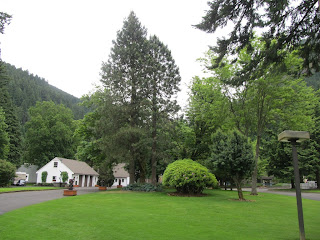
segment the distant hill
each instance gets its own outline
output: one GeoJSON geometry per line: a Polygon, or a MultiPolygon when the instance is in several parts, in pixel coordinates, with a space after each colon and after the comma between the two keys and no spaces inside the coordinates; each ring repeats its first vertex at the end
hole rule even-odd
{"type": "Polygon", "coordinates": [[[31,74],[27,71],[23,70],[20,68],[18,69],[14,66],[10,64],[5,63],[6,72],[10,79],[9,84],[9,93],[12,99],[13,104],[17,107],[18,111],[18,117],[23,125],[28,119],[28,111],[29,107],[34,106],[37,101],[52,101],[57,104],[63,104],[72,110],[74,115],[75,119],[81,119],[85,114],[88,110],[84,107],[78,105],[81,101],[80,99],[69,94],[51,85],[44,79],[36,75],[31,74]]]}

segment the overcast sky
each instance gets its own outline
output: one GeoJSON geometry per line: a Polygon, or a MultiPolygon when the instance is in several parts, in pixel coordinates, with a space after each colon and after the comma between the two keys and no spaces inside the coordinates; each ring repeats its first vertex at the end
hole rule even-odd
{"type": "Polygon", "coordinates": [[[204,56],[204,52],[208,50],[208,46],[217,43],[214,35],[205,33],[191,26],[199,23],[208,9],[207,0],[119,0],[115,1],[107,0],[28,0],[1,0],[0,11],[13,15],[11,23],[5,30],[5,34],[0,35],[2,60],[46,79],[50,84],[78,97],[88,93],[94,89],[94,85],[99,84],[99,75],[102,62],[108,60],[112,43],[116,38],[116,32],[122,28],[124,19],[128,17],[130,11],[134,11],[140,22],[148,29],[148,35],[157,35],[162,42],[167,45],[180,69],[182,80],[181,87],[182,91],[178,96],[178,101],[181,105],[185,105],[187,99],[186,92],[192,78],[197,75],[203,77],[202,68],[196,59],[204,56]]]}

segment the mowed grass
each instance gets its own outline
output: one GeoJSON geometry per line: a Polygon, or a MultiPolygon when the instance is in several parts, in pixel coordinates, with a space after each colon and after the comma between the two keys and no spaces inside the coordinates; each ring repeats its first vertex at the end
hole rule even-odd
{"type": "Polygon", "coordinates": [[[27,187],[14,187],[0,188],[0,193],[12,192],[27,191],[36,191],[49,190],[62,189],[59,187],[40,187],[36,186],[32,187],[25,186],[27,187]]]}
{"type": "MultiPolygon", "coordinates": [[[[168,196],[166,192],[158,193],[144,193],[117,191],[109,191],[59,199],[19,209],[0,215],[0,239],[114,239],[143,240],[150,239],[154,240],[179,239],[184,240],[188,239],[196,240],[200,239],[231,240],[240,239],[251,240],[292,240],[299,239],[299,232],[296,205],[296,199],[292,197],[263,193],[258,196],[251,196],[245,192],[245,197],[252,201],[242,202],[233,200],[237,197],[236,191],[207,190],[208,197],[178,197],[168,196]]],[[[320,240],[320,201],[304,200],[303,202],[306,236],[308,240],[320,240]]]]}

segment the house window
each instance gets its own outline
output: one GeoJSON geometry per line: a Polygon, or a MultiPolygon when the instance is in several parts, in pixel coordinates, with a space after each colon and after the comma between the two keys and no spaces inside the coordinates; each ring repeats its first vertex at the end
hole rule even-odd
{"type": "Polygon", "coordinates": [[[58,167],[58,162],[54,162],[54,167],[58,167]]]}
{"type": "Polygon", "coordinates": [[[114,182],[117,182],[117,179],[115,179],[114,182]]]}
{"type": "Polygon", "coordinates": [[[122,182],[124,182],[124,179],[122,179],[122,182]]]}
{"type": "Polygon", "coordinates": [[[56,180],[56,176],[53,176],[52,179],[53,182],[57,181],[56,180]]]}

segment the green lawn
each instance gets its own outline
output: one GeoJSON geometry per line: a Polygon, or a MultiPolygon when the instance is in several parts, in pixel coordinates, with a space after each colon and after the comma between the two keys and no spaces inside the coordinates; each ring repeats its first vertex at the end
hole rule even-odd
{"type": "Polygon", "coordinates": [[[31,187],[25,186],[27,187],[12,187],[4,188],[0,188],[0,193],[10,192],[25,191],[36,191],[47,190],[58,189],[62,189],[59,187],[41,187],[35,186],[31,187]]]}
{"type": "MultiPolygon", "coordinates": [[[[1,239],[91,239],[99,239],[161,240],[174,239],[189,240],[207,239],[224,240],[278,240],[299,240],[299,235],[296,205],[296,199],[292,197],[264,193],[257,196],[251,196],[247,192],[244,196],[252,202],[244,202],[234,201],[237,195],[236,191],[207,190],[208,197],[172,197],[164,193],[142,193],[118,191],[109,191],[59,199],[19,209],[0,215],[0,233],[1,239]]],[[[308,240],[319,240],[320,232],[320,201],[303,200],[306,236],[308,240]]]]}

